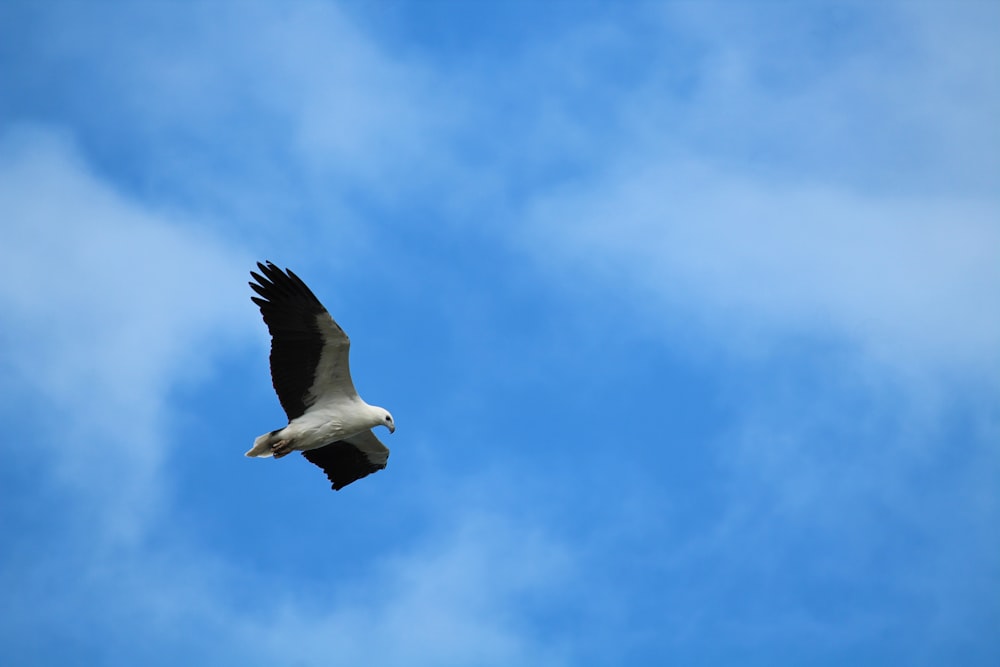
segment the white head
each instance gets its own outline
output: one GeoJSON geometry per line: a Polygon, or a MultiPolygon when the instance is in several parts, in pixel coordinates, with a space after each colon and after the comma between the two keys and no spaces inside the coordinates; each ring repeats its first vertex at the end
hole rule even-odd
{"type": "Polygon", "coordinates": [[[385,426],[389,429],[390,433],[393,433],[395,429],[395,423],[391,414],[383,408],[375,406],[372,406],[372,416],[373,422],[372,427],[380,425],[385,426]]]}

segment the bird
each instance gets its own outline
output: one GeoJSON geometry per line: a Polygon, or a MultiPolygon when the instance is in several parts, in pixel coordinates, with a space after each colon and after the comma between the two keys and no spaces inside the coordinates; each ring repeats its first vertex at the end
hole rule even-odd
{"type": "Polygon", "coordinates": [[[273,457],[279,459],[298,449],[308,461],[323,469],[334,491],[386,467],[389,450],[373,432],[374,427],[385,426],[392,434],[395,430],[394,418],[386,409],[368,404],[360,398],[352,381],[349,365],[350,339],[304,282],[289,269],[282,269],[269,261],[256,263],[260,273],[252,271],[250,286],[258,296],[250,296],[258,307],[271,336],[270,367],[273,388],[288,419],[287,426],[259,435],[246,457],[273,457]]]}

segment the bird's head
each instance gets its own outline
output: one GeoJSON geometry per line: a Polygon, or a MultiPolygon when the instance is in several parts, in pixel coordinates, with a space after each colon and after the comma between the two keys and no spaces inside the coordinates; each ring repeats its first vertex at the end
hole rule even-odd
{"type": "Polygon", "coordinates": [[[395,429],[395,423],[391,414],[386,410],[382,408],[376,408],[376,415],[378,422],[374,425],[382,425],[387,427],[392,434],[395,429]]]}

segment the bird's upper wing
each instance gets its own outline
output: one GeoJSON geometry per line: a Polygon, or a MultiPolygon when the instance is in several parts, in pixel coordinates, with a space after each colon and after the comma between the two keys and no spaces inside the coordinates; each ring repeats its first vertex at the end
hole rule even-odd
{"type": "Polygon", "coordinates": [[[272,338],[270,360],[272,383],[280,402],[290,421],[300,416],[321,397],[353,397],[357,395],[350,376],[349,361],[350,341],[348,337],[304,282],[290,270],[283,271],[270,262],[257,264],[262,274],[250,272],[256,282],[248,283],[259,296],[250,298],[258,305],[272,338]]]}
{"type": "Polygon", "coordinates": [[[309,461],[323,469],[334,490],[338,490],[359,479],[386,467],[389,451],[369,429],[345,439],[334,442],[319,448],[303,451],[302,453],[309,461]]]}

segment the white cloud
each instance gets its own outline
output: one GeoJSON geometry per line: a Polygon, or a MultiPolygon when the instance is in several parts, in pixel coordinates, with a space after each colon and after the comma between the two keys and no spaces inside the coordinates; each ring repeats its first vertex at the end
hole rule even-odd
{"type": "Polygon", "coordinates": [[[597,188],[561,193],[540,200],[532,212],[530,242],[573,263],[574,270],[601,271],[602,277],[652,295],[670,317],[706,320],[718,327],[720,338],[753,334],[845,336],[880,360],[920,367],[927,363],[996,368],[1000,358],[1000,313],[989,305],[1000,288],[1000,208],[990,201],[942,197],[903,197],[864,195],[833,187],[771,183],[694,163],[625,167],[597,188]]]}
{"type": "Polygon", "coordinates": [[[112,22],[105,13],[68,5],[37,8],[31,28],[44,30],[28,46],[40,79],[57,79],[63,66],[87,71],[88,89],[60,86],[54,93],[62,104],[52,113],[102,150],[130,161],[136,173],[129,175],[153,194],[165,189],[174,198],[190,197],[220,210],[238,212],[241,219],[269,221],[276,210],[287,216],[316,216],[316,209],[336,208],[339,196],[359,188],[378,193],[380,201],[390,201],[403,191],[417,189],[438,163],[439,131],[455,108],[450,94],[419,63],[394,55],[357,27],[335,3],[308,2],[285,6],[261,3],[215,2],[178,11],[170,6],[117,4],[112,22]],[[113,104],[94,105],[94,97],[113,99],[113,104]]]}
{"type": "Polygon", "coordinates": [[[769,171],[793,179],[814,177],[862,191],[993,193],[1000,174],[1000,157],[995,149],[1000,133],[991,119],[1000,113],[1000,47],[989,36],[998,19],[996,7],[983,2],[958,2],[945,7],[936,3],[900,2],[874,4],[848,3],[747,4],[722,10],[717,3],[675,3],[663,9],[661,23],[681,44],[692,45],[687,58],[659,63],[625,106],[632,121],[643,131],[642,144],[683,152],[693,148],[700,158],[727,161],[760,173],[769,171]],[[670,95],[667,76],[686,76],[689,85],[684,94],[670,95]]]}
{"type": "Polygon", "coordinates": [[[167,399],[179,381],[196,379],[209,372],[212,355],[224,341],[237,339],[254,326],[241,289],[249,258],[241,248],[229,247],[191,222],[153,211],[125,198],[92,174],[66,140],[43,130],[21,128],[0,136],[3,157],[0,161],[0,242],[4,246],[6,278],[0,284],[0,298],[5,316],[5,362],[14,371],[3,380],[11,406],[35,404],[36,440],[27,444],[49,460],[64,482],[85,494],[108,529],[125,537],[141,530],[143,514],[153,509],[161,460],[170,449],[167,399]]]}
{"type": "MultiPolygon", "coordinates": [[[[539,598],[558,600],[568,560],[564,546],[534,528],[475,511],[434,509],[443,528],[377,565],[376,575],[330,574],[330,590],[305,593],[280,574],[250,574],[196,543],[151,549],[141,540],[121,539],[176,525],[159,519],[162,458],[188,443],[170,443],[169,420],[178,417],[169,405],[170,388],[203,372],[213,353],[197,346],[236,340],[260,322],[247,306],[245,280],[250,257],[199,228],[111,187],[62,140],[38,133],[8,133],[0,142],[0,243],[12,278],[2,282],[4,365],[16,373],[2,380],[13,411],[44,397],[57,417],[40,423],[39,454],[59,466],[58,479],[85,508],[72,507],[75,530],[91,530],[91,517],[107,534],[56,538],[69,554],[30,555],[14,600],[44,600],[53,588],[65,588],[45,610],[26,611],[32,633],[56,616],[114,647],[149,639],[145,652],[183,644],[182,652],[216,652],[222,659],[243,653],[248,664],[559,664],[574,647],[552,646],[531,628],[530,611],[539,598]],[[254,611],[233,600],[252,590],[254,611]],[[126,414],[135,431],[115,427],[126,414]]],[[[539,99],[543,120],[522,133],[520,126],[490,137],[518,170],[526,156],[563,150],[604,163],[585,168],[597,178],[536,197],[528,218],[525,249],[544,260],[556,259],[561,275],[607,278],[607,286],[649,297],[650,311],[666,322],[694,321],[692,334],[708,331],[723,345],[786,339],[800,333],[841,337],[878,359],[902,366],[996,369],[1000,325],[989,298],[998,290],[997,202],[942,186],[937,192],[858,186],[864,179],[829,179],[814,166],[851,133],[808,134],[816,129],[842,128],[835,113],[812,125],[809,114],[825,108],[849,109],[874,80],[842,87],[868,63],[857,63],[780,106],[757,88],[738,50],[716,55],[728,69],[714,72],[704,96],[665,103],[654,82],[611,105],[636,125],[604,133],[601,114],[581,120],[576,102],[605,84],[581,66],[580,87],[564,99],[539,99]],[[780,159],[750,173],[724,147],[760,119],[765,131],[753,138],[778,136],[797,119],[781,146],[813,156],[808,169],[780,182],[775,176],[797,167],[780,159]],[[744,93],[754,98],[748,109],[729,104],[744,93]]],[[[182,193],[236,200],[285,231],[286,219],[266,199],[304,197],[303,209],[316,216],[313,197],[337,199],[343,185],[331,173],[381,194],[414,187],[408,169],[430,172],[438,92],[421,69],[387,56],[331,8],[319,5],[216,13],[218,4],[197,11],[213,14],[185,24],[165,23],[169,36],[123,30],[127,43],[109,49],[120,58],[115,99],[139,119],[125,139],[204,146],[213,158],[195,169],[200,150],[147,150],[136,163],[183,156],[174,166],[182,193]],[[232,176],[249,163],[269,169],[269,178],[232,176]],[[196,29],[190,50],[175,49],[178,35],[196,29]]],[[[706,559],[731,566],[704,579],[667,612],[689,631],[707,616],[704,627],[715,633],[730,618],[734,581],[795,564],[794,533],[818,516],[827,537],[855,536],[860,546],[848,553],[863,561],[872,551],[843,517],[823,513],[844,502],[861,513],[884,503],[908,519],[930,505],[913,504],[911,479],[883,485],[890,472],[914,470],[924,452],[909,452],[909,433],[889,424],[894,443],[868,454],[828,448],[858,435],[881,438],[881,428],[842,431],[832,443],[823,421],[810,414],[797,418],[801,394],[764,415],[750,414],[728,434],[737,442],[732,466],[740,489],[711,527],[657,536],[661,506],[684,491],[631,491],[620,520],[635,527],[637,550],[669,552],[679,582],[704,572],[706,559]],[[748,568],[732,567],[732,552],[754,556],[748,568]]],[[[627,567],[634,559],[593,560],[587,564],[598,584],[573,582],[586,604],[602,607],[585,629],[603,628],[610,654],[644,632],[661,642],[655,619],[640,618],[643,609],[662,611],[656,583],[623,590],[605,567],[627,567]],[[619,595],[617,615],[603,607],[611,588],[619,595]]],[[[962,562],[947,551],[915,554],[917,577],[937,575],[962,562]]],[[[502,95],[525,97],[524,117],[533,117],[538,98],[551,86],[519,87],[519,75],[502,95]]],[[[979,516],[993,518],[990,471],[969,487],[986,498],[979,516]]],[[[474,173],[467,183],[520,178],[489,162],[490,174],[474,173]]],[[[642,579],[658,576],[662,553],[631,574],[642,579]]],[[[563,70],[556,54],[543,74],[554,84],[563,70]]],[[[956,516],[974,504],[945,491],[956,516]]],[[[905,159],[883,161],[858,173],[885,171],[905,159]]],[[[987,174],[996,156],[977,153],[987,174]]],[[[937,123],[939,107],[915,115],[937,123]]],[[[809,396],[832,410],[829,393],[809,396]]],[[[849,117],[848,130],[864,125],[864,117],[849,117]]],[[[313,234],[300,234],[298,243],[316,244],[313,234]]],[[[965,167],[964,152],[945,156],[965,167]]],[[[919,525],[933,538],[936,521],[919,525]]],[[[74,28],[77,41],[94,25],[74,28]]]]}
{"type": "Polygon", "coordinates": [[[445,530],[435,531],[417,548],[382,561],[373,580],[355,581],[345,572],[333,578],[349,586],[349,593],[333,606],[326,600],[313,604],[291,601],[279,606],[272,618],[254,620],[245,624],[243,641],[255,644],[269,656],[262,664],[283,660],[305,665],[325,665],[331,660],[372,665],[552,665],[565,664],[567,648],[536,632],[527,609],[545,609],[574,574],[565,550],[530,526],[514,525],[502,517],[465,508],[447,517],[445,530]]]}
{"type": "Polygon", "coordinates": [[[530,253],[565,269],[631,290],[674,330],[703,334],[707,323],[715,339],[737,347],[804,334],[847,341],[875,359],[909,369],[981,369],[986,376],[1000,369],[1000,312],[990,306],[1000,286],[1000,201],[996,197],[996,124],[987,120],[1000,111],[1000,94],[993,73],[1000,54],[977,26],[984,17],[969,4],[937,26],[933,6],[894,6],[885,11],[757,6],[726,12],[682,6],[664,12],[659,25],[668,33],[684,30],[685,61],[669,50],[652,55],[655,63],[630,88],[618,91],[608,127],[613,138],[600,170],[535,195],[527,206],[527,223],[517,229],[530,253]],[[969,41],[954,49],[954,35],[971,27],[969,41]],[[667,83],[688,76],[689,86],[678,92],[667,83]],[[891,43],[875,38],[891,28],[899,32],[891,43]]]}
{"type": "MultiPolygon", "coordinates": [[[[59,598],[19,617],[33,633],[42,620],[67,624],[65,636],[104,651],[163,660],[142,646],[172,645],[180,655],[242,657],[249,664],[329,665],[331,659],[369,664],[560,664],[564,651],[536,635],[522,610],[537,606],[565,580],[569,563],[564,550],[537,530],[467,506],[438,517],[435,530],[413,547],[379,559],[372,576],[340,571],[325,572],[333,598],[261,578],[190,540],[172,518],[163,458],[207,443],[172,442],[170,393],[179,383],[203,378],[222,347],[260,326],[246,302],[245,276],[249,261],[241,247],[228,247],[188,221],[150,210],[94,176],[67,141],[37,128],[9,132],[0,139],[0,214],[8,277],[0,285],[0,301],[5,319],[5,362],[14,372],[2,380],[8,410],[43,402],[35,440],[15,444],[32,448],[54,467],[53,481],[73,500],[65,515],[73,528],[65,533],[50,524],[44,554],[31,549],[11,562],[25,573],[13,585],[13,600],[41,599],[49,586],[59,586],[59,598]],[[254,607],[267,610],[257,616],[233,602],[238,590],[268,590],[278,602],[254,607]]],[[[349,558],[342,554],[328,564],[296,557],[283,565],[294,567],[350,567],[349,558]]]]}
{"type": "Polygon", "coordinates": [[[1000,111],[993,66],[997,48],[977,31],[962,45],[955,25],[929,39],[892,13],[854,17],[876,31],[839,53],[775,47],[771,39],[833,38],[778,20],[761,32],[752,28],[776,17],[756,4],[731,24],[711,10],[684,35],[697,45],[688,64],[672,54],[620,98],[607,136],[618,140],[595,172],[536,194],[515,233],[521,246],[569,289],[629,303],[690,355],[703,355],[704,369],[734,406],[724,430],[712,443],[688,442],[687,447],[710,447],[720,475],[709,483],[727,487],[718,512],[705,517],[704,527],[672,543],[670,574],[691,583],[678,594],[687,613],[678,625],[694,637],[721,636],[754,645],[778,634],[807,636],[818,645],[860,647],[887,634],[923,627],[928,645],[949,641],[955,630],[995,617],[995,605],[969,585],[995,570],[995,560],[977,554],[995,552],[997,503],[982,500],[996,484],[995,421],[1000,358],[1000,245],[996,124],[985,120],[1000,111]],[[806,597],[811,586],[823,591],[835,610],[812,608],[806,597]],[[901,597],[912,602],[903,620],[885,614],[901,597]],[[899,565],[873,592],[872,576],[889,562],[899,565]],[[690,87],[678,93],[670,84],[690,73],[690,87]],[[867,602],[849,599],[854,588],[872,591],[867,602]],[[719,367],[719,350],[739,352],[719,367]],[[943,584],[956,571],[960,585],[943,584]],[[708,562],[712,576],[697,577],[708,562]]]}
{"type": "Polygon", "coordinates": [[[176,525],[164,525],[157,539],[125,548],[105,549],[89,536],[59,553],[46,551],[12,563],[24,571],[10,586],[8,603],[32,601],[0,635],[25,624],[30,634],[9,643],[12,647],[33,636],[40,624],[59,624],[59,636],[83,642],[98,655],[119,656],[149,664],[175,664],[181,657],[196,665],[238,661],[247,665],[291,664],[306,667],[346,663],[373,665],[565,665],[577,646],[563,635],[546,635],[537,620],[564,604],[565,591],[576,583],[578,572],[567,548],[530,522],[514,522],[501,515],[458,502],[449,510],[435,512],[434,526],[411,544],[400,543],[391,555],[344,550],[334,539],[316,553],[289,552],[273,565],[225,557],[185,540],[176,525]],[[46,593],[55,587],[60,593],[51,600],[46,593]]]}

